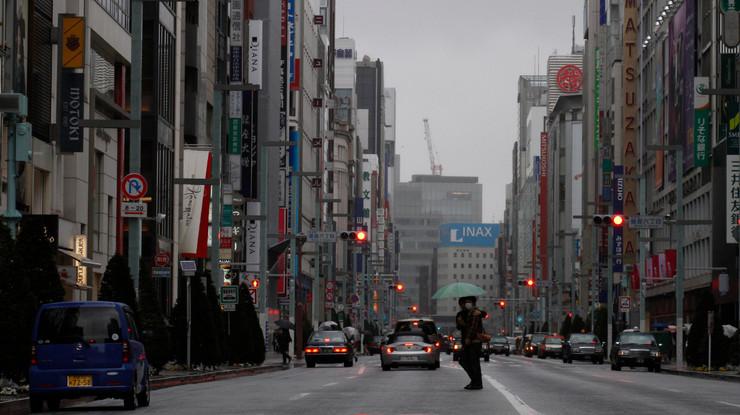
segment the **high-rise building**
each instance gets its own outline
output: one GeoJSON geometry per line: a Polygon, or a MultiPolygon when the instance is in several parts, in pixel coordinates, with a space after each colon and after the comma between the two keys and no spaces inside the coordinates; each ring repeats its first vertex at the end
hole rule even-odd
{"type": "Polygon", "coordinates": [[[407,288],[404,299],[410,304],[417,304],[421,313],[433,313],[431,296],[437,285],[432,276],[433,250],[439,245],[439,227],[444,223],[480,223],[482,219],[482,186],[476,177],[413,175],[411,181],[399,183],[396,188],[394,197],[393,216],[398,235],[400,251],[398,274],[399,279],[405,283],[407,288]]]}

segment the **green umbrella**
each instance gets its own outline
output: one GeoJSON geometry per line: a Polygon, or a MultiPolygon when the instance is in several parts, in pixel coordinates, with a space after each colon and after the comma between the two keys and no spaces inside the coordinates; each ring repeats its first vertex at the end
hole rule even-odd
{"type": "Polygon", "coordinates": [[[439,288],[432,298],[435,299],[456,298],[472,296],[480,296],[486,293],[483,289],[473,284],[462,282],[456,282],[439,288]]]}

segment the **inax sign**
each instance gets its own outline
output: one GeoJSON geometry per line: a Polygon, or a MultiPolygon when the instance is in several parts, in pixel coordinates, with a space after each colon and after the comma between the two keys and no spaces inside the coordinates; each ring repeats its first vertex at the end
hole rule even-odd
{"type": "Polygon", "coordinates": [[[444,224],[440,225],[440,245],[445,246],[489,247],[493,247],[500,231],[499,224],[488,224],[468,223],[466,224],[455,223],[451,224],[444,224]]]}

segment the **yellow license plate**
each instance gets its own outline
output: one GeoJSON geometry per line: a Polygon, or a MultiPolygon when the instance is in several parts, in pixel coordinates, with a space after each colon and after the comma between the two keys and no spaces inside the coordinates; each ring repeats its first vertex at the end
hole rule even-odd
{"type": "Polygon", "coordinates": [[[67,376],[67,387],[92,387],[92,376],[67,376]]]}

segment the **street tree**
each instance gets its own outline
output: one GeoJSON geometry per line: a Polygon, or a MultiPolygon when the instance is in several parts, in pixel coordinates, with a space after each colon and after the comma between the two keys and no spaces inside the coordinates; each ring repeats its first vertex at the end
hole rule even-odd
{"type": "Polygon", "coordinates": [[[126,258],[120,255],[114,255],[109,261],[102,279],[99,300],[118,302],[126,304],[134,310],[137,309],[136,295],[126,258]]]}
{"type": "Polygon", "coordinates": [[[138,310],[139,329],[141,330],[141,337],[146,349],[147,357],[150,364],[157,373],[171,357],[171,350],[168,326],[155,290],[154,281],[151,274],[151,270],[144,261],[141,260],[140,267],[138,310]]]}
{"type": "Polygon", "coordinates": [[[47,235],[47,229],[41,224],[34,221],[28,221],[21,229],[16,242],[15,269],[19,278],[25,278],[29,283],[31,293],[35,297],[36,307],[33,312],[42,304],[60,301],[64,299],[65,292],[60,280],[56,264],[56,250],[51,239],[52,235],[47,235]]]}
{"type": "Polygon", "coordinates": [[[17,263],[14,240],[10,236],[9,230],[4,224],[0,223],[0,333],[4,333],[0,338],[0,377],[6,377],[20,382],[25,376],[29,359],[29,345],[31,334],[31,329],[35,312],[35,299],[31,293],[29,280],[17,272],[17,263]]]}

